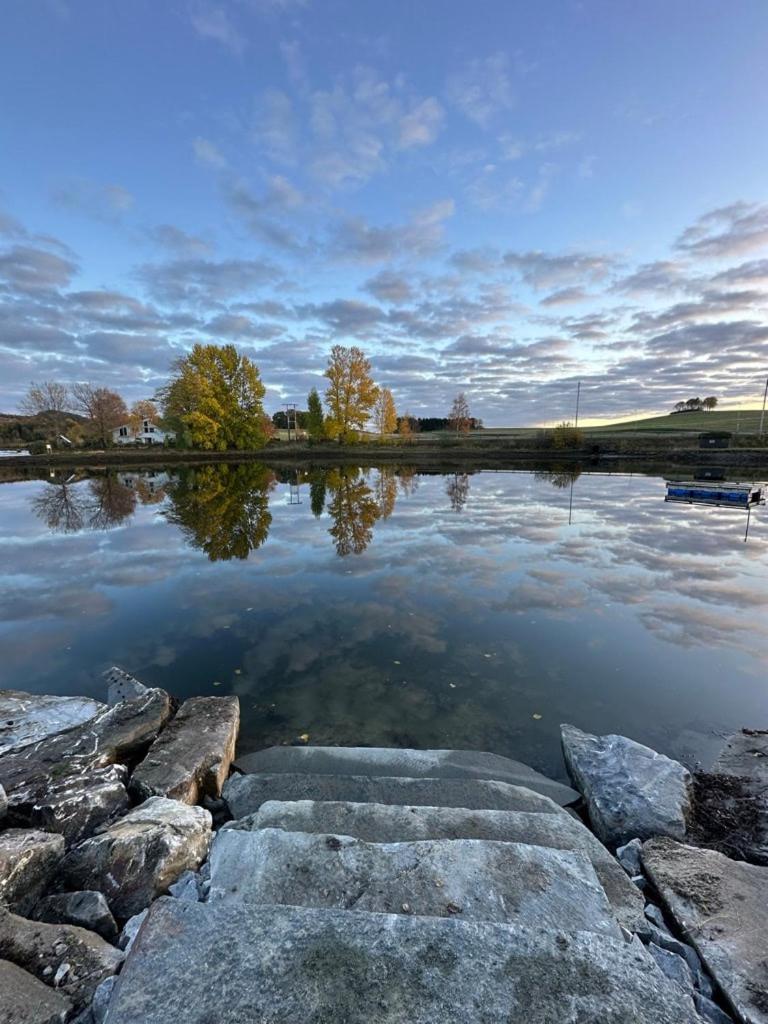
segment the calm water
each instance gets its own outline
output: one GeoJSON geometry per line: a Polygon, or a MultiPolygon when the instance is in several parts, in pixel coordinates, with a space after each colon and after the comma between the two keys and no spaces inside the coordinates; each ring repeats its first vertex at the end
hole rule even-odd
{"type": "Polygon", "coordinates": [[[480,472],[466,475],[343,469],[283,475],[252,464],[3,483],[0,491],[0,687],[104,696],[99,674],[113,663],[180,696],[237,693],[244,717],[240,750],[308,737],[314,743],[484,748],[519,757],[550,773],[562,774],[557,728],[565,720],[594,731],[620,731],[688,761],[711,759],[725,733],[743,725],[768,725],[768,628],[768,518],[763,508],[752,514],[747,544],[744,512],[664,504],[664,477],[480,472]]]}

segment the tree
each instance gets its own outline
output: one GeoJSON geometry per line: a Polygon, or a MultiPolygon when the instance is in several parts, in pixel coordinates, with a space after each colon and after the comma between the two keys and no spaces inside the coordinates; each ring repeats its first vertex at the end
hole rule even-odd
{"type": "Polygon", "coordinates": [[[189,354],[174,363],[174,377],[160,393],[165,416],[187,443],[205,450],[251,449],[263,446],[267,440],[262,400],[265,390],[257,368],[246,356],[241,356],[233,345],[218,346],[213,344],[204,345],[197,343],[189,354]]]}
{"type": "Polygon", "coordinates": [[[469,492],[469,477],[467,473],[457,473],[449,477],[446,486],[446,493],[449,498],[452,510],[456,512],[462,512],[467,500],[469,492]]]}
{"type": "Polygon", "coordinates": [[[346,467],[328,472],[327,483],[331,496],[327,509],[332,522],[329,532],[335,543],[337,554],[342,557],[352,554],[360,554],[365,551],[373,536],[373,526],[379,517],[379,508],[371,489],[356,467],[346,467]]]}
{"type": "Polygon", "coordinates": [[[454,398],[449,417],[450,428],[456,430],[457,437],[459,433],[467,433],[470,428],[471,422],[469,406],[466,397],[464,393],[460,393],[454,398]]]}
{"type": "Polygon", "coordinates": [[[358,430],[362,430],[378,397],[378,390],[371,376],[371,365],[361,350],[356,347],[347,348],[336,344],[332,349],[324,375],[330,381],[324,397],[330,414],[325,425],[329,436],[338,438],[340,442],[354,439],[358,430]]]}
{"type": "Polygon", "coordinates": [[[382,440],[384,435],[393,433],[397,426],[397,415],[394,400],[391,391],[386,388],[381,388],[377,397],[373,412],[374,422],[382,440]]]}
{"type": "Polygon", "coordinates": [[[398,433],[402,436],[406,437],[412,434],[410,414],[406,411],[405,415],[398,420],[398,433]]]}
{"type": "Polygon", "coordinates": [[[26,415],[34,416],[41,413],[53,413],[54,430],[59,434],[63,433],[66,413],[72,409],[72,400],[69,389],[66,385],[51,381],[45,381],[37,383],[32,382],[27,393],[20,402],[21,411],[26,415]]]}
{"type": "Polygon", "coordinates": [[[125,402],[119,394],[104,387],[97,387],[90,383],[75,383],[72,387],[72,401],[75,408],[90,420],[101,443],[105,444],[109,441],[112,430],[128,421],[128,412],[125,402]]]}
{"type": "Polygon", "coordinates": [[[309,435],[312,439],[319,439],[323,437],[324,431],[324,419],[321,400],[317,390],[314,386],[309,393],[307,403],[308,407],[307,420],[307,428],[309,435]]]}
{"type": "Polygon", "coordinates": [[[702,403],[702,407],[707,411],[711,411],[715,409],[718,403],[718,398],[714,396],[710,396],[703,399],[702,403]]]}
{"type": "Polygon", "coordinates": [[[684,405],[688,411],[694,411],[700,409],[701,405],[701,401],[699,397],[687,399],[684,405]]]}

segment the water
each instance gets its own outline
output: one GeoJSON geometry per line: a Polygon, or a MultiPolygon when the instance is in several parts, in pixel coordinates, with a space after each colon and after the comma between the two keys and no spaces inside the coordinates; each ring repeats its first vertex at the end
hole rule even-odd
{"type": "Polygon", "coordinates": [[[567,720],[591,731],[620,731],[687,761],[712,759],[726,733],[745,725],[766,727],[768,523],[763,509],[753,512],[745,544],[746,513],[738,510],[664,504],[664,477],[593,474],[494,472],[443,475],[389,470],[274,471],[252,463],[148,473],[117,473],[4,483],[0,489],[0,687],[104,697],[100,673],[113,663],[180,696],[237,693],[242,711],[241,751],[308,736],[310,743],[482,748],[517,757],[553,774],[562,774],[557,725],[567,720]]]}

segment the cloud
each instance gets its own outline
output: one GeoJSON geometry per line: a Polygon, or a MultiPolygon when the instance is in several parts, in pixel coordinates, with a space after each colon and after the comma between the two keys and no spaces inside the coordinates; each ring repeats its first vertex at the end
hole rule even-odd
{"type": "Polygon", "coordinates": [[[414,292],[409,280],[405,275],[396,273],[385,269],[369,279],[364,283],[363,288],[380,301],[401,304],[411,301],[414,297],[414,292]]]}
{"type": "Polygon", "coordinates": [[[420,102],[408,113],[401,118],[399,129],[399,146],[404,149],[416,146],[428,145],[435,141],[443,123],[445,114],[443,108],[435,98],[431,97],[420,102]]]}
{"type": "Polygon", "coordinates": [[[197,161],[202,164],[221,169],[227,166],[227,161],[215,144],[202,137],[197,137],[193,142],[193,147],[197,161]]]}
{"type": "Polygon", "coordinates": [[[579,287],[570,287],[557,290],[539,301],[539,305],[547,307],[580,303],[589,300],[591,296],[579,287]]]}
{"type": "Polygon", "coordinates": [[[329,251],[338,259],[351,262],[368,263],[382,262],[398,256],[423,256],[434,251],[442,242],[445,222],[453,215],[455,207],[453,200],[443,199],[414,214],[410,221],[403,224],[380,227],[372,225],[360,217],[346,218],[336,228],[330,240],[329,251]]]}
{"type": "Polygon", "coordinates": [[[154,243],[177,256],[191,257],[208,255],[213,247],[199,236],[191,235],[171,224],[160,224],[148,230],[147,235],[154,243]]]}
{"type": "Polygon", "coordinates": [[[207,3],[197,2],[190,13],[191,23],[194,29],[201,38],[214,40],[238,56],[242,54],[246,46],[246,40],[232,22],[229,15],[224,7],[207,3]]]}
{"type": "Polygon", "coordinates": [[[633,272],[615,281],[611,290],[624,294],[634,296],[641,296],[647,293],[667,293],[671,290],[685,289],[689,283],[686,267],[681,263],[669,260],[658,260],[638,266],[633,272]]]}
{"type": "Polygon", "coordinates": [[[225,260],[181,259],[164,263],[144,264],[137,269],[137,276],[150,294],[159,301],[170,303],[213,304],[263,287],[279,279],[279,272],[273,264],[266,261],[229,259],[225,260]]]}
{"type": "Polygon", "coordinates": [[[716,259],[742,256],[757,249],[768,247],[768,205],[740,201],[706,213],[680,235],[676,243],[677,249],[691,256],[709,259],[716,259]]]}
{"type": "Polygon", "coordinates": [[[36,292],[64,286],[70,283],[78,269],[76,262],[45,250],[24,245],[16,245],[0,253],[0,286],[19,292],[36,292]]]}
{"type": "Polygon", "coordinates": [[[506,266],[516,271],[525,282],[535,288],[556,287],[560,285],[577,285],[587,281],[601,281],[618,265],[615,257],[605,254],[573,251],[572,253],[552,254],[536,250],[523,252],[509,251],[504,254],[503,261],[506,266]]]}
{"type": "Polygon", "coordinates": [[[52,191],[52,200],[60,206],[82,212],[95,219],[108,221],[117,219],[133,207],[136,198],[120,184],[102,184],[82,179],[62,184],[52,191]]]}
{"type": "Polygon", "coordinates": [[[296,162],[298,155],[298,128],[292,100],[283,91],[276,89],[269,89],[262,94],[256,103],[252,133],[253,140],[271,160],[281,164],[290,165],[296,162]]]}
{"type": "Polygon", "coordinates": [[[466,117],[481,127],[487,128],[493,119],[513,108],[515,100],[510,77],[509,61],[506,55],[500,52],[486,58],[473,60],[462,70],[449,77],[446,90],[449,101],[466,117]]]}

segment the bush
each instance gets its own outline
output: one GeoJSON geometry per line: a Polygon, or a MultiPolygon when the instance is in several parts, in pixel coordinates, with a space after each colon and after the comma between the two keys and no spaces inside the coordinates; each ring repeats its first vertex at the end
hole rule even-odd
{"type": "Polygon", "coordinates": [[[584,440],[584,433],[570,423],[565,421],[557,425],[552,431],[552,447],[558,450],[577,449],[582,447],[584,440]]]}

